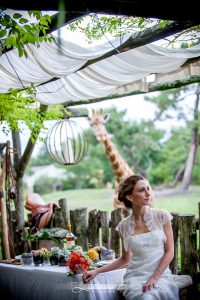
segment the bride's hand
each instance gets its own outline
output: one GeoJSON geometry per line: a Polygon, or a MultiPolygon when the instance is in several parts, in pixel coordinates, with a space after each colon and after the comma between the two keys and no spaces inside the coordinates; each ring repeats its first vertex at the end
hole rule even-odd
{"type": "Polygon", "coordinates": [[[86,283],[87,283],[97,275],[98,273],[97,269],[90,271],[88,271],[84,272],[83,275],[83,282],[86,283]]]}
{"type": "Polygon", "coordinates": [[[151,288],[155,288],[156,286],[156,284],[157,280],[153,277],[151,277],[143,286],[143,292],[146,292],[151,290],[151,288]]]}

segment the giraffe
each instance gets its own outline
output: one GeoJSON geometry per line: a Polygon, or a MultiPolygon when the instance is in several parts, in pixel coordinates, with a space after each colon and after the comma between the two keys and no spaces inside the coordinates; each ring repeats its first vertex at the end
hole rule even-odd
{"type": "Polygon", "coordinates": [[[93,109],[92,111],[92,115],[89,119],[90,124],[93,130],[97,140],[102,142],[104,145],[107,157],[108,157],[115,176],[116,178],[116,183],[113,202],[115,208],[122,207],[122,203],[118,200],[117,193],[117,187],[120,182],[126,178],[134,174],[133,170],[129,167],[127,163],[121,155],[116,147],[111,140],[107,131],[104,124],[108,121],[109,117],[109,115],[103,113],[103,109],[100,109],[100,111],[96,113],[93,109]]]}

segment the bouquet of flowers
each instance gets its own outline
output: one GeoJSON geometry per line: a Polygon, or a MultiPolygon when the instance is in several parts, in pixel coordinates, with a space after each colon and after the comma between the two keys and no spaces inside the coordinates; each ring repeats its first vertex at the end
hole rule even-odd
{"type": "Polygon", "coordinates": [[[104,249],[103,249],[100,254],[101,260],[112,260],[116,257],[115,256],[114,250],[110,249],[106,249],[108,248],[104,249]]]}
{"type": "Polygon", "coordinates": [[[98,260],[99,258],[99,254],[95,249],[91,248],[87,250],[89,251],[87,253],[90,259],[94,261],[98,260]]]}
{"type": "Polygon", "coordinates": [[[33,250],[30,252],[34,255],[41,255],[42,257],[43,253],[43,250],[39,249],[37,250],[33,250]]]}
{"type": "Polygon", "coordinates": [[[76,249],[70,253],[69,259],[67,262],[67,266],[69,267],[70,271],[68,275],[68,276],[70,275],[77,274],[81,274],[88,270],[88,269],[91,265],[91,261],[87,254],[85,254],[82,250],[76,249]]]}

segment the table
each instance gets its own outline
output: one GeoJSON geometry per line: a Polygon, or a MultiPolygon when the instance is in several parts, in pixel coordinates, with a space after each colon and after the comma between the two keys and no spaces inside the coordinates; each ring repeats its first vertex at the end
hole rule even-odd
{"type": "Polygon", "coordinates": [[[122,269],[99,274],[88,284],[83,284],[82,279],[82,275],[67,276],[67,268],[58,266],[42,266],[40,267],[4,264],[0,264],[0,288],[1,300],[68,300],[115,300],[119,299],[119,294],[116,290],[118,285],[123,282],[123,277],[125,273],[125,269],[122,269]]]}

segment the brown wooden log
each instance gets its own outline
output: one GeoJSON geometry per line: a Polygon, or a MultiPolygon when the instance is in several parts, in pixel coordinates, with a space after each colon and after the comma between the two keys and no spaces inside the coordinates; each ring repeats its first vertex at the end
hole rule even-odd
{"type": "Polygon", "coordinates": [[[110,247],[109,242],[109,213],[106,211],[99,211],[99,216],[101,227],[101,235],[100,239],[102,242],[102,246],[107,247],[105,248],[109,248],[110,247]]]}
{"type": "Polygon", "coordinates": [[[76,243],[78,245],[82,246],[83,250],[87,250],[88,246],[87,229],[87,208],[78,208],[74,210],[70,210],[70,218],[72,229],[72,231],[77,238],[76,243]]]}
{"type": "Polygon", "coordinates": [[[99,213],[96,209],[89,212],[88,227],[88,242],[93,246],[100,245],[99,232],[100,223],[99,218],[99,213]]]}
{"type": "Polygon", "coordinates": [[[27,216],[27,218],[29,226],[31,225],[32,221],[32,213],[28,213],[27,216]]]}
{"type": "MultiPolygon", "coordinates": [[[[2,226],[0,226],[0,257],[1,260],[5,258],[5,254],[3,242],[3,237],[2,226]]],[[[2,220],[1,215],[0,213],[0,225],[2,224],[2,220]]]]}
{"type": "Polygon", "coordinates": [[[10,257],[10,249],[9,245],[8,228],[7,223],[6,210],[5,205],[3,199],[3,197],[0,197],[1,217],[2,215],[1,221],[2,219],[2,228],[3,238],[3,242],[5,253],[5,259],[9,259],[10,257]]]}
{"type": "MultiPolygon", "coordinates": [[[[62,219],[62,213],[60,208],[56,208],[54,209],[53,220],[53,227],[63,228],[62,227],[63,222],[62,219]]],[[[50,223],[51,224],[52,224],[51,220],[50,223]]]]}
{"type": "Polygon", "coordinates": [[[195,280],[197,272],[197,268],[196,249],[196,244],[194,241],[196,237],[196,230],[194,224],[195,216],[191,214],[182,214],[179,216],[180,234],[181,258],[181,273],[184,274],[188,274],[195,280]]]}
{"type": "Polygon", "coordinates": [[[198,218],[198,222],[199,236],[199,241],[198,256],[198,264],[200,268],[200,201],[198,204],[198,214],[199,214],[198,218]]]}
{"type": "Polygon", "coordinates": [[[1,218],[2,224],[1,222],[2,230],[2,236],[4,251],[5,255],[5,259],[9,259],[10,257],[9,243],[8,230],[7,217],[5,204],[3,198],[4,200],[4,192],[3,190],[5,182],[6,170],[6,158],[4,158],[2,164],[2,168],[0,171],[0,202],[1,218]]]}
{"type": "Polygon", "coordinates": [[[117,226],[121,220],[129,214],[128,212],[119,208],[114,210],[111,213],[111,230],[110,247],[115,251],[115,255],[117,259],[120,255],[120,240],[118,232],[116,229],[117,226]]]}
{"type": "Polygon", "coordinates": [[[179,227],[179,214],[175,213],[171,213],[173,217],[172,224],[173,235],[174,241],[174,255],[173,259],[170,264],[170,268],[173,274],[178,274],[178,243],[179,227]]]}
{"type": "Polygon", "coordinates": [[[65,198],[63,198],[59,200],[58,203],[60,207],[61,221],[61,226],[59,227],[66,229],[67,229],[67,225],[69,224],[70,220],[69,212],[67,203],[67,199],[65,198]]]}

